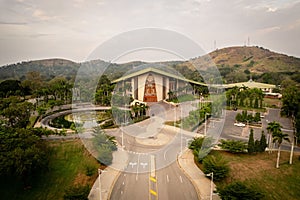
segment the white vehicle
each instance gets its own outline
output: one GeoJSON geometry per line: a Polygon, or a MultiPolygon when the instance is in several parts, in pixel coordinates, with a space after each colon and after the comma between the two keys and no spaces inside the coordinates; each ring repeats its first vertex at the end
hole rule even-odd
{"type": "Polygon", "coordinates": [[[241,127],[245,127],[246,125],[245,124],[240,122],[241,123],[234,123],[235,126],[241,127]]]}

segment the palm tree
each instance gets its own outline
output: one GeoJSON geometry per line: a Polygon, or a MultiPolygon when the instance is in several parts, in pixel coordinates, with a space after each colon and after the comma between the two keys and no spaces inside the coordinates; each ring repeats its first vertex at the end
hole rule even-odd
{"type": "Polygon", "coordinates": [[[272,148],[272,136],[282,131],[281,130],[282,127],[278,122],[274,121],[269,123],[268,124],[267,128],[268,134],[269,135],[268,138],[269,138],[268,140],[268,144],[270,151],[272,148]]]}
{"type": "Polygon", "coordinates": [[[274,134],[273,135],[273,142],[277,142],[278,144],[278,152],[277,157],[276,168],[279,168],[280,153],[281,147],[281,143],[285,140],[289,142],[290,141],[288,135],[288,134],[283,133],[281,130],[280,131],[274,134]]]}

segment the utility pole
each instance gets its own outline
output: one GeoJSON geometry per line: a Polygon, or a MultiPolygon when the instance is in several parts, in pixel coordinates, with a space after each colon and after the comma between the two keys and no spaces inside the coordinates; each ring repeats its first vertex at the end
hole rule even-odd
{"type": "Polygon", "coordinates": [[[295,142],[295,136],[296,138],[295,129],[295,118],[293,113],[292,117],[293,131],[293,137],[291,146],[291,150],[289,164],[292,164],[293,155],[295,142]]]}
{"type": "Polygon", "coordinates": [[[214,50],[218,49],[217,48],[216,40],[214,40],[214,50]]]}
{"type": "Polygon", "coordinates": [[[102,196],[101,187],[101,174],[102,172],[100,168],[98,169],[99,179],[98,177],[99,181],[99,195],[100,195],[99,199],[102,200],[102,196]]]}
{"type": "Polygon", "coordinates": [[[206,174],[206,176],[210,176],[211,178],[210,192],[210,200],[214,199],[213,198],[213,172],[212,172],[208,174],[206,174]]]}

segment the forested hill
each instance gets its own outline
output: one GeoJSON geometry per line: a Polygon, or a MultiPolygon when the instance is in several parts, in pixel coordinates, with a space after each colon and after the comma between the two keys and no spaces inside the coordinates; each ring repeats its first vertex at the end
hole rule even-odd
{"type": "MultiPolygon", "coordinates": [[[[252,46],[240,46],[236,47],[230,47],[216,50],[208,54],[212,59],[213,63],[217,65],[222,76],[227,82],[236,82],[249,80],[251,74],[252,78],[258,81],[276,84],[280,83],[282,80],[288,76],[298,82],[300,82],[300,58],[295,57],[277,53],[271,51],[262,47],[252,46]]],[[[204,56],[190,60],[192,62],[196,62],[206,64],[211,64],[206,61],[204,56]]]]}
{"type": "MultiPolygon", "coordinates": [[[[241,47],[230,47],[216,50],[208,54],[212,59],[213,62],[209,62],[207,55],[198,57],[185,62],[175,61],[163,62],[163,64],[174,67],[177,70],[184,76],[189,79],[199,80],[199,77],[194,78],[194,69],[192,67],[192,63],[199,63],[203,66],[208,66],[212,64],[216,64],[225,82],[230,83],[234,82],[247,81],[251,76],[253,80],[278,85],[280,82],[288,77],[299,83],[300,83],[300,58],[296,58],[291,56],[276,53],[262,47],[252,46],[243,46],[241,47]]],[[[43,60],[24,62],[0,67],[0,81],[2,80],[11,79],[24,80],[28,72],[37,71],[47,80],[49,80],[56,76],[63,76],[70,80],[75,76],[81,64],[67,60],[59,59],[47,59],[43,60]]],[[[122,64],[111,63],[106,72],[105,72],[111,80],[118,78],[135,67],[146,63],[139,61],[122,64]]],[[[89,64],[94,64],[96,65],[100,63],[109,64],[99,60],[89,62],[89,64]]]]}
{"type": "MultiPolygon", "coordinates": [[[[39,72],[42,77],[47,81],[52,79],[57,76],[61,76],[65,77],[69,80],[74,78],[77,74],[78,70],[81,65],[91,66],[91,68],[94,68],[106,66],[106,71],[104,72],[108,77],[109,79],[113,80],[121,77],[124,73],[128,72],[134,68],[141,65],[147,63],[140,61],[135,61],[122,64],[110,63],[100,60],[94,60],[82,63],[78,63],[71,61],[63,59],[46,59],[44,60],[38,60],[34,61],[22,62],[15,64],[7,65],[0,67],[0,82],[4,80],[13,79],[22,81],[26,79],[26,75],[29,72],[39,72]]],[[[162,64],[169,66],[175,65],[181,62],[176,61],[169,61],[167,62],[163,62],[162,64]]],[[[93,69],[85,71],[87,74],[91,74],[95,71],[93,69]]]]}
{"type": "Polygon", "coordinates": [[[60,59],[46,59],[42,60],[38,60],[34,61],[22,62],[16,64],[8,65],[0,67],[0,80],[12,79],[23,80],[26,78],[26,74],[33,71],[40,72],[41,75],[47,80],[47,79],[51,79],[56,76],[63,76],[67,78],[70,78],[76,74],[80,64],[68,60],[60,59]]]}

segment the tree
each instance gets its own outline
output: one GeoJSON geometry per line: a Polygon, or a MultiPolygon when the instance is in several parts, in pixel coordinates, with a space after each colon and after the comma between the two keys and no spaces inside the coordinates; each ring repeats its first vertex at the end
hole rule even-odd
{"type": "Polygon", "coordinates": [[[277,142],[278,144],[278,152],[277,157],[276,168],[279,168],[279,164],[280,156],[281,145],[284,140],[286,141],[290,141],[288,137],[288,134],[283,133],[281,130],[273,134],[273,142],[277,142]]]}
{"type": "Polygon", "coordinates": [[[244,153],[247,148],[246,143],[242,141],[236,140],[227,140],[221,139],[221,144],[217,145],[219,146],[223,149],[227,150],[232,153],[244,153]]]}
{"type": "Polygon", "coordinates": [[[27,186],[30,184],[30,178],[35,175],[47,169],[49,158],[49,152],[48,147],[46,142],[36,135],[32,130],[21,128],[16,128],[6,127],[0,126],[0,144],[1,148],[0,155],[0,175],[12,176],[16,176],[21,177],[24,185],[27,186]]]}
{"type": "Polygon", "coordinates": [[[294,149],[295,141],[296,143],[295,138],[298,138],[298,142],[300,142],[300,91],[299,87],[297,87],[295,82],[285,80],[287,81],[283,81],[283,89],[282,104],[281,113],[286,116],[291,118],[292,119],[293,127],[293,135],[291,148],[290,161],[289,163],[292,164],[293,153],[294,149]]]}
{"type": "Polygon", "coordinates": [[[244,121],[241,114],[239,113],[238,112],[235,118],[235,119],[237,122],[241,122],[244,121]]]}
{"type": "Polygon", "coordinates": [[[269,122],[267,127],[268,135],[269,133],[269,138],[268,142],[269,140],[268,146],[269,144],[269,149],[272,149],[272,142],[273,138],[272,140],[273,135],[277,134],[277,133],[281,132],[281,127],[282,127],[278,122],[274,121],[273,122],[269,122]]]}
{"type": "Polygon", "coordinates": [[[76,185],[66,189],[63,199],[64,197],[64,200],[88,200],[88,194],[89,196],[90,189],[89,185],[76,185]]]}
{"type": "MultiPolygon", "coordinates": [[[[99,80],[96,91],[95,100],[96,104],[105,105],[105,106],[109,106],[111,102],[110,101],[112,96],[111,92],[112,93],[114,86],[112,86],[111,82],[106,75],[102,75],[100,79],[99,80]]],[[[126,97],[126,94],[125,95],[126,97]]]]}
{"type": "Polygon", "coordinates": [[[17,80],[6,80],[0,83],[0,96],[5,97],[7,97],[11,95],[23,94],[24,93],[23,88],[21,85],[21,82],[17,80]]]}
{"type": "Polygon", "coordinates": [[[42,87],[43,83],[43,79],[40,73],[41,72],[35,71],[31,71],[26,74],[26,80],[23,81],[22,84],[24,88],[30,88],[30,90],[28,90],[32,93],[31,94],[37,93],[35,92],[40,89],[42,87]]]}
{"type": "Polygon", "coordinates": [[[250,200],[259,200],[263,198],[264,196],[262,193],[256,190],[249,187],[245,184],[241,182],[237,181],[238,182],[229,183],[231,184],[227,185],[223,188],[217,188],[218,193],[219,193],[222,200],[241,200],[245,199],[250,200]]]}
{"type": "Polygon", "coordinates": [[[260,113],[258,112],[256,112],[253,119],[254,122],[259,122],[261,120],[260,117],[260,113]]]}
{"type": "Polygon", "coordinates": [[[260,141],[259,140],[255,140],[254,145],[254,152],[257,152],[255,153],[260,152],[260,141]]]}
{"type": "Polygon", "coordinates": [[[248,148],[248,153],[250,153],[251,154],[255,152],[255,145],[253,133],[253,129],[251,127],[250,132],[250,134],[248,142],[248,146],[247,150],[248,148]]]}
{"type": "Polygon", "coordinates": [[[109,165],[111,164],[113,159],[112,152],[117,150],[117,145],[115,139],[115,137],[113,136],[106,135],[100,127],[98,127],[94,129],[94,136],[93,143],[94,147],[97,151],[98,155],[97,158],[100,162],[100,163],[105,165],[109,165]]]}
{"type": "Polygon", "coordinates": [[[225,178],[228,174],[230,169],[229,168],[228,161],[223,158],[220,154],[216,154],[218,155],[209,155],[203,159],[203,164],[204,170],[202,171],[206,174],[213,172],[214,176],[214,180],[219,181],[225,178]]]}
{"type": "Polygon", "coordinates": [[[23,102],[21,103],[10,103],[8,107],[3,110],[2,114],[7,120],[8,126],[12,127],[25,128],[29,122],[30,115],[33,108],[33,106],[31,103],[27,102],[23,102]]]}
{"type": "Polygon", "coordinates": [[[265,131],[262,131],[260,141],[260,145],[259,152],[264,152],[267,146],[267,143],[266,138],[264,132],[265,131]]]}

